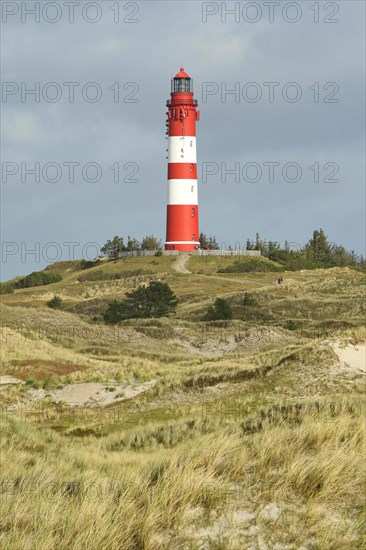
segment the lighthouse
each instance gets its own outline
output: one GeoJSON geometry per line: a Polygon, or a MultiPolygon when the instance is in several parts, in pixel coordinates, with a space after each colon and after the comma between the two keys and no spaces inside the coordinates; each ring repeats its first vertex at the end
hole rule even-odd
{"type": "Polygon", "coordinates": [[[167,128],[166,133],[168,137],[168,196],[165,250],[191,251],[199,247],[198,202],[197,176],[196,135],[196,122],[201,117],[197,108],[198,102],[193,99],[193,82],[182,66],[171,82],[171,97],[167,102],[167,128]]]}

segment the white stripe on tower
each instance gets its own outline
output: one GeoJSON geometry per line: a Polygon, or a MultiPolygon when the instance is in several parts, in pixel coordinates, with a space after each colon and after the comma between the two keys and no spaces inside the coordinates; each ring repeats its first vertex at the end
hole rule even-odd
{"type": "Polygon", "coordinates": [[[196,137],[192,136],[176,137],[178,136],[169,136],[168,153],[168,163],[196,163],[196,137]]]}
{"type": "Polygon", "coordinates": [[[169,179],[168,182],[168,205],[198,205],[197,180],[193,179],[169,179]]]}

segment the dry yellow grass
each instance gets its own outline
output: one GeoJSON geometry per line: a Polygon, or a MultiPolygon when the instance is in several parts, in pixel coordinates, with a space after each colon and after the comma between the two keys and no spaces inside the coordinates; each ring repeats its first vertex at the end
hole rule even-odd
{"type": "Polygon", "coordinates": [[[365,476],[364,375],[342,367],[330,344],[334,340],[354,344],[365,343],[363,291],[363,275],[348,268],[284,274],[284,285],[273,285],[272,274],[245,274],[246,284],[219,279],[220,258],[190,258],[190,275],[177,274],[171,269],[174,258],[162,257],[106,263],[92,270],[117,272],[144,269],[152,272],[146,277],[167,281],[181,300],[176,317],[157,320],[131,320],[116,328],[93,321],[93,307],[113,296],[120,297],[140,279],[78,283],[77,265],[62,264],[64,280],[48,287],[20,290],[2,297],[2,373],[28,380],[29,384],[0,390],[2,410],[1,485],[1,547],[7,550],[67,550],[177,550],[282,548],[310,550],[366,548],[362,510],[365,476]],[[55,384],[79,381],[158,381],[156,386],[134,400],[101,410],[56,406],[47,400],[36,406],[27,399],[28,386],[50,384],[50,377],[55,384]],[[240,319],[209,325],[200,322],[201,315],[218,295],[227,298],[240,319]],[[64,297],[69,311],[52,311],[44,305],[47,298],[55,293],[64,297]],[[245,290],[256,296],[258,309],[248,311],[240,304],[245,290]],[[287,320],[297,322],[287,330],[287,320]]]}
{"type": "Polygon", "coordinates": [[[350,397],[334,403],[334,412],[326,401],[320,403],[319,410],[314,406],[292,418],[280,414],[275,423],[266,418],[258,433],[246,434],[238,423],[195,428],[178,421],[174,430],[158,431],[156,426],[143,428],[132,435],[125,450],[119,436],[113,435],[100,439],[67,440],[47,430],[37,431],[30,425],[9,421],[4,428],[2,506],[3,548],[88,548],[135,549],[201,547],[211,539],[216,542],[221,539],[222,548],[248,548],[260,537],[270,547],[285,545],[290,548],[361,548],[365,430],[362,418],[365,406],[359,399],[350,397]],[[249,520],[237,522],[234,530],[230,527],[233,518],[249,516],[249,520]],[[196,511],[194,524],[188,512],[196,511]]]}

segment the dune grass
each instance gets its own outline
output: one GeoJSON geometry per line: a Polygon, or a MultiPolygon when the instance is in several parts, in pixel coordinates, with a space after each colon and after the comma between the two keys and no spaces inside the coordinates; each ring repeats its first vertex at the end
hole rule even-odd
{"type": "Polygon", "coordinates": [[[54,266],[64,279],[45,288],[20,289],[1,298],[1,373],[21,379],[25,384],[3,388],[0,393],[2,441],[1,452],[1,547],[7,550],[49,549],[176,550],[275,548],[302,550],[365,548],[364,523],[365,375],[340,364],[330,342],[338,341],[345,345],[364,345],[366,338],[364,325],[364,276],[348,268],[285,273],[283,284],[277,285],[274,273],[217,273],[235,259],[190,257],[187,267],[193,274],[182,275],[172,271],[173,257],[153,257],[107,262],[83,271],[76,262],[54,266]],[[112,297],[117,299],[149,279],[166,281],[180,300],[176,315],[168,318],[126,321],[111,328],[94,319],[96,310],[112,297]],[[47,398],[35,404],[26,398],[30,387],[53,388],[76,382],[140,383],[155,379],[156,385],[134,399],[99,410],[56,404],[47,398]],[[203,323],[202,315],[217,297],[226,297],[234,311],[233,321],[203,323]],[[51,310],[45,305],[50,293],[62,296],[67,310],[51,310]],[[245,291],[256,297],[252,304],[244,303],[245,291]],[[88,273],[89,280],[78,281],[79,275],[88,273]]]}

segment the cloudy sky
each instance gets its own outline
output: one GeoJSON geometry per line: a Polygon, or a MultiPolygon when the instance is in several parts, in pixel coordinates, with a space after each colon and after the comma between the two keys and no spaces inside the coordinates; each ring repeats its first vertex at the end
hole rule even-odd
{"type": "Polygon", "coordinates": [[[199,180],[200,231],[216,235],[221,243],[244,245],[247,238],[254,238],[256,232],[267,239],[304,244],[315,228],[323,227],[330,240],[364,253],[364,187],[365,3],[361,1],[315,2],[201,2],[197,1],[81,2],[40,2],[40,15],[26,12],[35,8],[35,2],[2,2],[2,215],[2,280],[43,268],[53,260],[96,256],[96,247],[115,235],[141,237],[153,233],[164,241],[167,191],[166,173],[165,104],[170,92],[170,78],[183,66],[192,77],[202,116],[197,129],[199,180]]]}

